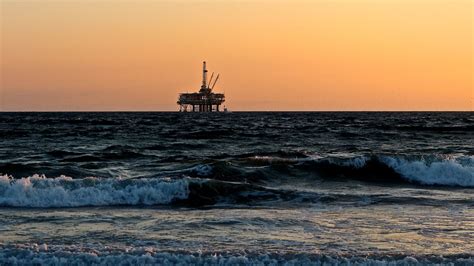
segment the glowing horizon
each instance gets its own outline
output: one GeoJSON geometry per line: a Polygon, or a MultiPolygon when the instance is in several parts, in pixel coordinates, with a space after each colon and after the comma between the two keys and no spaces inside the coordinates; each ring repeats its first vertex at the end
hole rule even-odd
{"type": "Polygon", "coordinates": [[[384,111],[429,111],[474,111],[473,60],[473,2],[469,0],[448,1],[402,0],[372,1],[368,0],[352,1],[152,1],[145,0],[135,1],[20,1],[0,0],[1,46],[0,111],[175,111],[178,92],[199,91],[201,76],[201,63],[206,60],[209,70],[222,74],[215,90],[226,94],[226,105],[232,111],[384,111]]]}

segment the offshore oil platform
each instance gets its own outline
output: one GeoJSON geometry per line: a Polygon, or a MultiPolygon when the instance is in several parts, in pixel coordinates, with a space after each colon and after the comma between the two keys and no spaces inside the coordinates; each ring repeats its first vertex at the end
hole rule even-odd
{"type": "MultiPolygon", "coordinates": [[[[213,82],[214,73],[212,73],[211,78],[207,82],[207,74],[206,63],[204,60],[203,65],[203,75],[201,88],[199,92],[191,93],[180,93],[177,103],[179,106],[179,112],[220,112],[220,105],[224,103],[225,97],[223,93],[214,93],[212,92],[219,78],[219,73],[216,77],[213,82]]],[[[223,111],[227,111],[225,107],[223,111]]]]}

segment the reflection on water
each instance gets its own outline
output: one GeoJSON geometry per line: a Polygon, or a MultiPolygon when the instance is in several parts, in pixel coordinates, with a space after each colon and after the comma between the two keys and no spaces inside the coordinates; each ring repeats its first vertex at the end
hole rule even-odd
{"type": "Polygon", "coordinates": [[[3,209],[0,222],[3,226],[1,233],[3,243],[28,243],[87,246],[93,243],[114,247],[141,246],[152,246],[161,250],[183,250],[189,252],[241,252],[262,253],[266,252],[344,254],[412,254],[423,255],[436,254],[441,255],[458,254],[474,250],[474,210],[466,208],[457,208],[414,206],[396,207],[392,206],[334,208],[258,209],[203,209],[101,208],[54,210],[3,209]]]}

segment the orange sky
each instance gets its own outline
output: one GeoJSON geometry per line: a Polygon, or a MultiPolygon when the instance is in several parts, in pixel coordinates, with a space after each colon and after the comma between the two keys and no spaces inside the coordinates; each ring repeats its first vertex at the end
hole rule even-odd
{"type": "Polygon", "coordinates": [[[1,15],[0,94],[0,110],[71,110],[177,110],[177,93],[198,90],[200,85],[201,63],[206,59],[210,71],[222,73],[217,86],[217,91],[226,92],[228,109],[235,110],[474,110],[473,67],[473,0],[364,0],[264,1],[222,1],[82,0],[0,0],[1,15]]]}

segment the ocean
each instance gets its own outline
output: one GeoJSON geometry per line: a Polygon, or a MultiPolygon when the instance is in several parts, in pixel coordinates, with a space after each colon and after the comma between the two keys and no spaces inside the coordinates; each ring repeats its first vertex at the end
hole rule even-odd
{"type": "Polygon", "coordinates": [[[220,113],[124,112],[86,113],[0,113],[0,265],[148,265],[159,264],[228,265],[474,265],[474,112],[242,112],[220,113]]]}

